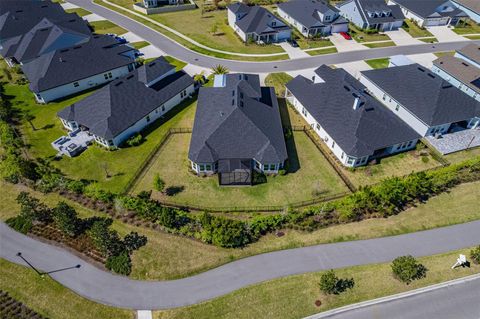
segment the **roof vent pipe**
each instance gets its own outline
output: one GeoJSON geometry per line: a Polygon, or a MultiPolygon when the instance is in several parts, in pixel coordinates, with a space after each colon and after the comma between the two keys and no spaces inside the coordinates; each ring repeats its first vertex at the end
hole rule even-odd
{"type": "Polygon", "coordinates": [[[356,110],[360,107],[360,101],[361,103],[360,97],[356,96],[353,104],[353,109],[356,110]]]}

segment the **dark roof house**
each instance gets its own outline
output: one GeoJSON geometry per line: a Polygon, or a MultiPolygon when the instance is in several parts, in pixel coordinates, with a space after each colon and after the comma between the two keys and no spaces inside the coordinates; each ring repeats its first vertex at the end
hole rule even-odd
{"type": "Polygon", "coordinates": [[[456,56],[460,57],[480,67],[480,45],[474,44],[476,43],[472,43],[456,51],[455,57],[456,56]]]}
{"type": "Polygon", "coordinates": [[[381,30],[389,30],[397,28],[403,24],[404,16],[399,5],[389,5],[383,0],[347,0],[337,5],[337,7],[340,11],[342,15],[361,28],[369,28],[381,30]]]}
{"type": "Polygon", "coordinates": [[[286,84],[288,90],[302,105],[321,127],[348,156],[359,158],[374,155],[376,151],[384,149],[394,145],[418,139],[419,135],[405,123],[373,97],[366,93],[365,86],[353,77],[343,69],[333,69],[323,64],[315,72],[323,81],[315,82],[302,76],[298,76],[286,84]]]}
{"type": "MultiPolygon", "coordinates": [[[[451,24],[456,24],[459,18],[464,18],[469,16],[467,14],[447,0],[390,0],[390,1],[399,5],[406,12],[408,11],[423,19],[422,26],[427,26],[451,24]],[[441,22],[443,18],[450,18],[441,22]]],[[[406,14],[408,19],[409,14],[406,14]]]]}
{"type": "Polygon", "coordinates": [[[248,74],[229,74],[224,76],[224,81],[215,81],[224,83],[222,87],[201,88],[199,93],[195,120],[189,152],[189,159],[195,163],[214,163],[220,160],[233,160],[254,159],[259,163],[282,164],[287,158],[287,153],[277,99],[273,88],[260,86],[258,75],[248,74]]]}
{"type": "Polygon", "coordinates": [[[452,56],[445,55],[433,61],[433,66],[443,71],[449,75],[449,76],[453,77],[473,91],[480,95],[480,69],[474,65],[462,59],[452,56]]]}

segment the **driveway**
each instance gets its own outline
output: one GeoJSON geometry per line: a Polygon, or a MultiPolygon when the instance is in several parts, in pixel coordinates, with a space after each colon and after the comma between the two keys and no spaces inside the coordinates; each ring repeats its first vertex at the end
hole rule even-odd
{"type": "Polygon", "coordinates": [[[433,34],[437,39],[440,42],[448,42],[461,41],[465,41],[465,38],[459,35],[452,31],[452,29],[451,29],[446,26],[436,26],[434,27],[427,27],[427,30],[433,34]]]}
{"type": "Polygon", "coordinates": [[[310,57],[310,55],[302,50],[298,47],[291,47],[293,46],[289,43],[287,42],[283,42],[279,44],[282,48],[288,55],[290,59],[294,59],[301,58],[310,57]]]}
{"type": "Polygon", "coordinates": [[[369,49],[367,47],[358,43],[353,39],[349,40],[347,40],[337,33],[334,33],[329,37],[330,41],[334,44],[337,49],[338,52],[346,52],[353,51],[369,49]]]}
{"type": "Polygon", "coordinates": [[[19,233],[0,222],[0,257],[21,265],[26,265],[17,255],[18,251],[33,265],[44,272],[80,265],[80,267],[49,274],[52,278],[80,295],[97,302],[122,308],[139,309],[160,309],[191,305],[226,294],[246,286],[272,279],[296,274],[365,264],[389,262],[398,256],[410,254],[418,257],[442,253],[476,245],[480,242],[480,220],[463,224],[396,236],[319,245],[262,254],[238,260],[191,277],[168,281],[137,281],[101,270],[63,249],[43,243],[19,233]]]}
{"type": "Polygon", "coordinates": [[[424,54],[420,54],[410,55],[406,56],[411,60],[429,69],[431,69],[433,65],[433,61],[437,59],[438,58],[435,54],[431,53],[426,53],[424,54]]]}
{"type": "Polygon", "coordinates": [[[423,44],[423,42],[414,38],[407,32],[404,29],[400,28],[397,30],[387,31],[383,32],[388,35],[395,44],[395,45],[400,46],[406,45],[423,44]]]}

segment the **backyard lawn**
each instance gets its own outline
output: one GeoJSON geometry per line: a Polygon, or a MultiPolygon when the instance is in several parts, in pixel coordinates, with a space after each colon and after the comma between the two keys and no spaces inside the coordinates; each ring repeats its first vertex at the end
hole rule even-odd
{"type": "Polygon", "coordinates": [[[92,28],[94,33],[101,34],[106,34],[110,33],[118,35],[124,34],[128,31],[124,29],[111,22],[106,20],[101,20],[103,21],[97,21],[91,22],[89,23],[92,28]]]}
{"type": "Polygon", "coordinates": [[[453,153],[446,155],[444,155],[444,157],[448,162],[453,163],[457,163],[476,157],[480,157],[480,147],[476,147],[476,148],[471,149],[453,153]]]}
{"type": "Polygon", "coordinates": [[[409,33],[412,37],[416,38],[421,37],[433,37],[433,36],[426,28],[422,28],[417,25],[409,19],[405,19],[402,28],[409,33]]]}
{"type": "Polygon", "coordinates": [[[191,134],[174,134],[164,147],[158,153],[155,160],[142,177],[134,189],[135,194],[143,190],[152,190],[154,177],[157,173],[165,182],[167,187],[174,187],[182,190],[174,196],[168,196],[162,193],[153,191],[152,196],[157,199],[167,202],[188,205],[196,205],[217,208],[282,205],[308,200],[323,195],[332,195],[346,191],[346,187],[319,151],[303,132],[295,132],[293,139],[288,140],[287,147],[289,152],[290,170],[286,176],[269,176],[266,183],[261,184],[250,187],[219,187],[218,182],[218,176],[206,177],[198,177],[189,171],[188,152],[191,134]]]}
{"type": "Polygon", "coordinates": [[[356,41],[361,43],[363,42],[367,42],[382,41],[391,40],[389,36],[385,34],[377,33],[368,34],[364,32],[358,28],[354,25],[350,23],[349,26],[349,33],[356,41]]]}
{"type": "Polygon", "coordinates": [[[388,58],[381,58],[377,59],[373,59],[364,61],[368,64],[368,65],[374,69],[380,69],[388,67],[390,59],[388,58]]]}
{"type": "Polygon", "coordinates": [[[480,24],[476,24],[474,21],[470,20],[465,24],[461,24],[463,23],[461,21],[458,26],[456,26],[453,30],[454,32],[461,35],[464,34],[480,34],[480,24]]]}

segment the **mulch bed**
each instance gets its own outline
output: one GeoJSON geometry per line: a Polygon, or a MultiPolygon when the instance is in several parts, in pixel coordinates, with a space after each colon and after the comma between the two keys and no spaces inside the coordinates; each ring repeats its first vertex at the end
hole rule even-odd
{"type": "Polygon", "coordinates": [[[7,292],[0,290],[0,318],[5,319],[45,319],[47,318],[39,314],[26,306],[21,302],[16,300],[12,297],[7,292]]]}

